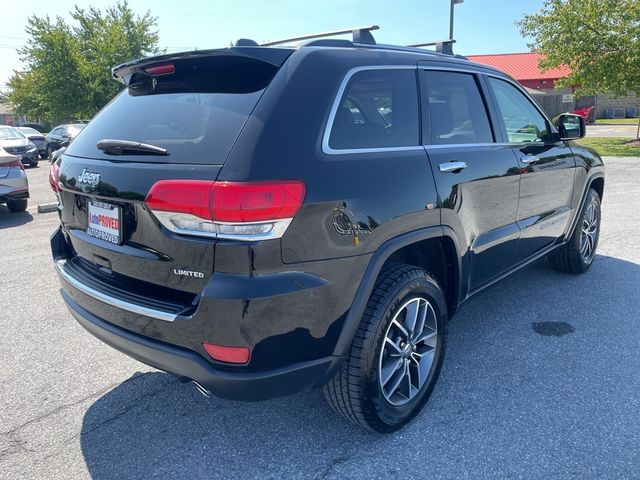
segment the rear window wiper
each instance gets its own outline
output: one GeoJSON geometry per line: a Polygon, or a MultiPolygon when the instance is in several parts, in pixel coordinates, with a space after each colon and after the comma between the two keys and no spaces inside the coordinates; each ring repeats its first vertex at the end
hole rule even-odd
{"type": "Polygon", "coordinates": [[[131,141],[112,139],[104,139],[97,142],[96,147],[102,151],[110,155],[157,155],[168,156],[169,154],[168,150],[158,146],[131,141]]]}

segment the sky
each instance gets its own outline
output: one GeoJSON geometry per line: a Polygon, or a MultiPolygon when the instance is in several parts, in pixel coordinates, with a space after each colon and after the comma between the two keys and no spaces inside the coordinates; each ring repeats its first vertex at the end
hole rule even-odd
{"type": "MultiPolygon", "coordinates": [[[[160,46],[170,52],[227,46],[238,38],[250,38],[259,42],[304,34],[375,24],[382,28],[373,34],[378,43],[407,44],[448,38],[450,0],[178,0],[129,0],[130,7],[137,13],[142,14],[148,10],[158,19],[160,46]]],[[[455,53],[466,55],[477,54],[523,52],[528,50],[526,40],[522,38],[515,23],[525,14],[534,12],[542,8],[542,0],[466,0],[455,8],[455,53]]],[[[25,27],[31,15],[69,18],[68,13],[76,4],[81,7],[112,5],[116,0],[0,0],[0,16],[2,20],[0,31],[0,89],[4,88],[13,70],[22,68],[20,58],[16,51],[27,39],[25,27]]]]}

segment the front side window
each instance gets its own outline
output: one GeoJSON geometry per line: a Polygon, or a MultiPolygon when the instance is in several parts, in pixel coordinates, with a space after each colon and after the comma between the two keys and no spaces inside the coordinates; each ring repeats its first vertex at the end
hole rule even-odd
{"type": "Polygon", "coordinates": [[[489,82],[492,88],[498,104],[499,112],[504,124],[508,138],[509,143],[527,143],[544,142],[550,140],[550,131],[548,123],[527,97],[518,89],[506,81],[495,78],[489,78],[489,82]]]}
{"type": "Polygon", "coordinates": [[[415,71],[411,69],[381,69],[356,72],[349,80],[335,114],[329,137],[329,147],[333,149],[359,149],[419,146],[419,137],[418,100],[415,71]]]}
{"type": "Polygon", "coordinates": [[[466,73],[428,70],[423,72],[424,83],[426,84],[426,100],[429,116],[430,144],[439,145],[492,143],[494,140],[487,112],[474,75],[466,73]]]}

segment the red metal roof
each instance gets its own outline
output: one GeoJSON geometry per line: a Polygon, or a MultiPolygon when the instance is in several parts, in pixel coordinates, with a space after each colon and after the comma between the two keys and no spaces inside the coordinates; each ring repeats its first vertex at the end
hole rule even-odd
{"type": "Polygon", "coordinates": [[[542,73],[538,65],[540,59],[544,58],[543,55],[535,53],[515,53],[511,54],[474,55],[466,56],[469,60],[494,67],[508,74],[518,81],[527,80],[553,80],[565,77],[571,72],[568,67],[553,68],[542,73]]]}

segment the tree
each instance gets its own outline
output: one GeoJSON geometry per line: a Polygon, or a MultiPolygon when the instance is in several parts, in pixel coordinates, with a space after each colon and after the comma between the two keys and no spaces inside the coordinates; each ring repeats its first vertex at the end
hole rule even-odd
{"type": "Polygon", "coordinates": [[[539,12],[524,17],[518,24],[523,35],[534,39],[528,46],[534,51],[545,55],[539,66],[544,70],[565,65],[571,69],[570,75],[557,82],[559,86],[579,85],[578,94],[594,94],[605,93],[620,97],[634,92],[640,98],[640,0],[545,0],[543,7],[539,12]]]}
{"type": "Polygon", "coordinates": [[[121,86],[111,78],[111,67],[128,60],[159,53],[158,45],[157,20],[148,10],[143,16],[136,16],[130,8],[127,1],[123,0],[102,11],[93,7],[86,10],[76,6],[70,14],[75,24],[71,26],[58,16],[53,22],[49,17],[31,16],[26,31],[29,37],[26,46],[18,51],[27,67],[22,71],[15,71],[8,83],[7,100],[14,106],[16,113],[54,123],[77,119],[89,119],[118,92],[121,86]]]}

